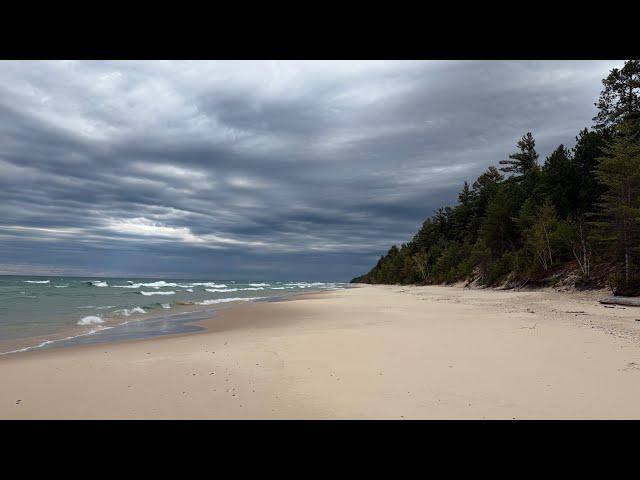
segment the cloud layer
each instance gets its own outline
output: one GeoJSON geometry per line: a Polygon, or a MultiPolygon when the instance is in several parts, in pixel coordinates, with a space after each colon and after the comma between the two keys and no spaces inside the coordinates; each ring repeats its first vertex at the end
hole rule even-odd
{"type": "Polygon", "coordinates": [[[0,62],[0,273],[140,274],[190,277],[346,280],[367,270],[391,244],[407,241],[433,209],[452,202],[464,180],[472,180],[488,166],[506,157],[524,131],[534,132],[542,159],[560,143],[571,145],[579,129],[590,125],[602,78],[620,61],[485,62],[479,61],[354,62],[348,61],[100,62],[0,62]]]}

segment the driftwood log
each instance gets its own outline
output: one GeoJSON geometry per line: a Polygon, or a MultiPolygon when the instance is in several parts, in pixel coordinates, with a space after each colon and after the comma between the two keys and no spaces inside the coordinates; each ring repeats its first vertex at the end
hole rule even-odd
{"type": "Polygon", "coordinates": [[[617,305],[632,306],[640,307],[640,297],[627,297],[615,296],[611,296],[600,300],[600,303],[605,304],[617,305]]]}

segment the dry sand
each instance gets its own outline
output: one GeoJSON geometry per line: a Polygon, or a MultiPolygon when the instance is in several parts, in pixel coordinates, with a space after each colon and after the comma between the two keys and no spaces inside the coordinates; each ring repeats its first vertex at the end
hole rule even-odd
{"type": "Polygon", "coordinates": [[[21,353],[0,358],[0,419],[204,418],[261,419],[305,418],[382,419],[453,419],[640,418],[640,321],[640,308],[606,308],[597,302],[598,294],[568,294],[549,291],[523,292],[437,287],[362,286],[358,288],[311,295],[283,302],[238,305],[222,312],[215,318],[201,323],[210,329],[203,333],[113,344],[21,353]]]}

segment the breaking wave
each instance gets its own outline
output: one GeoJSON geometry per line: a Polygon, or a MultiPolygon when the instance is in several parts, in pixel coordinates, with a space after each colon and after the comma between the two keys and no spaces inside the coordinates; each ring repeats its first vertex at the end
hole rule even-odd
{"type": "Polygon", "coordinates": [[[266,298],[268,297],[254,297],[246,298],[236,297],[232,297],[234,298],[213,299],[209,300],[205,300],[201,302],[196,302],[197,305],[209,305],[214,304],[231,302],[238,301],[248,301],[266,298]]]}
{"type": "Polygon", "coordinates": [[[131,309],[124,308],[124,309],[117,310],[112,313],[116,314],[123,315],[128,317],[129,316],[136,313],[143,314],[147,313],[143,308],[139,307],[135,307],[131,309]]]}
{"type": "Polygon", "coordinates": [[[86,325],[99,324],[104,323],[104,321],[101,317],[97,316],[86,316],[81,319],[76,323],[79,325],[86,325]]]}

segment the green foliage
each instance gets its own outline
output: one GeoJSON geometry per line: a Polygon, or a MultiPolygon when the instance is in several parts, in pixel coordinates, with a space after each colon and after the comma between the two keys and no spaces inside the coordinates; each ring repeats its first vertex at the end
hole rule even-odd
{"type": "Polygon", "coordinates": [[[536,212],[526,220],[529,224],[528,228],[524,231],[524,235],[527,251],[532,253],[539,270],[546,271],[554,266],[554,257],[557,263],[558,259],[558,254],[560,234],[558,234],[559,224],[555,209],[548,200],[541,208],[538,208],[536,212]]]}
{"type": "Polygon", "coordinates": [[[554,272],[572,262],[584,281],[591,277],[593,263],[612,265],[615,269],[609,280],[620,293],[640,292],[640,95],[640,63],[630,60],[621,71],[614,69],[603,82],[605,88],[597,104],[600,110],[595,130],[585,129],[579,132],[573,150],[561,145],[547,157],[543,166],[539,166],[534,137],[529,131],[517,143],[518,151],[499,163],[509,176],[505,179],[496,167],[491,166],[470,185],[465,181],[459,194],[457,206],[440,208],[425,221],[409,243],[389,250],[367,274],[354,280],[372,283],[423,284],[475,280],[484,285],[493,285],[506,280],[559,281],[554,272]]]}
{"type": "Polygon", "coordinates": [[[566,218],[574,209],[580,186],[575,180],[575,166],[570,151],[561,144],[546,160],[542,170],[544,181],[545,194],[552,202],[561,218],[566,218]]]}
{"type": "Polygon", "coordinates": [[[628,283],[638,270],[638,250],[640,243],[640,126],[636,120],[628,120],[616,127],[616,134],[604,149],[604,156],[600,157],[596,172],[596,178],[606,188],[599,201],[599,218],[596,222],[596,239],[613,257],[620,269],[624,271],[624,282],[628,283]]]}
{"type": "Polygon", "coordinates": [[[636,60],[631,60],[626,62],[622,69],[614,68],[606,78],[602,81],[604,88],[600,95],[599,101],[595,104],[598,108],[598,114],[593,120],[597,122],[596,127],[601,130],[617,126],[629,120],[636,120],[640,112],[640,61],[636,60]]]}
{"type": "Polygon", "coordinates": [[[537,161],[539,156],[535,149],[535,141],[531,132],[527,132],[517,144],[519,152],[509,155],[509,160],[502,160],[498,163],[505,166],[501,168],[501,171],[508,173],[513,173],[515,177],[521,177],[537,166],[537,161]]]}
{"type": "MultiPolygon", "coordinates": [[[[604,191],[603,185],[598,182],[595,173],[599,158],[603,155],[603,149],[611,137],[607,132],[597,131],[590,131],[585,128],[579,134],[572,152],[572,166],[570,170],[573,184],[572,191],[574,195],[572,202],[573,210],[568,213],[575,218],[582,216],[589,212],[594,212],[596,203],[604,191]]],[[[565,172],[564,177],[569,177],[565,172]]]]}

